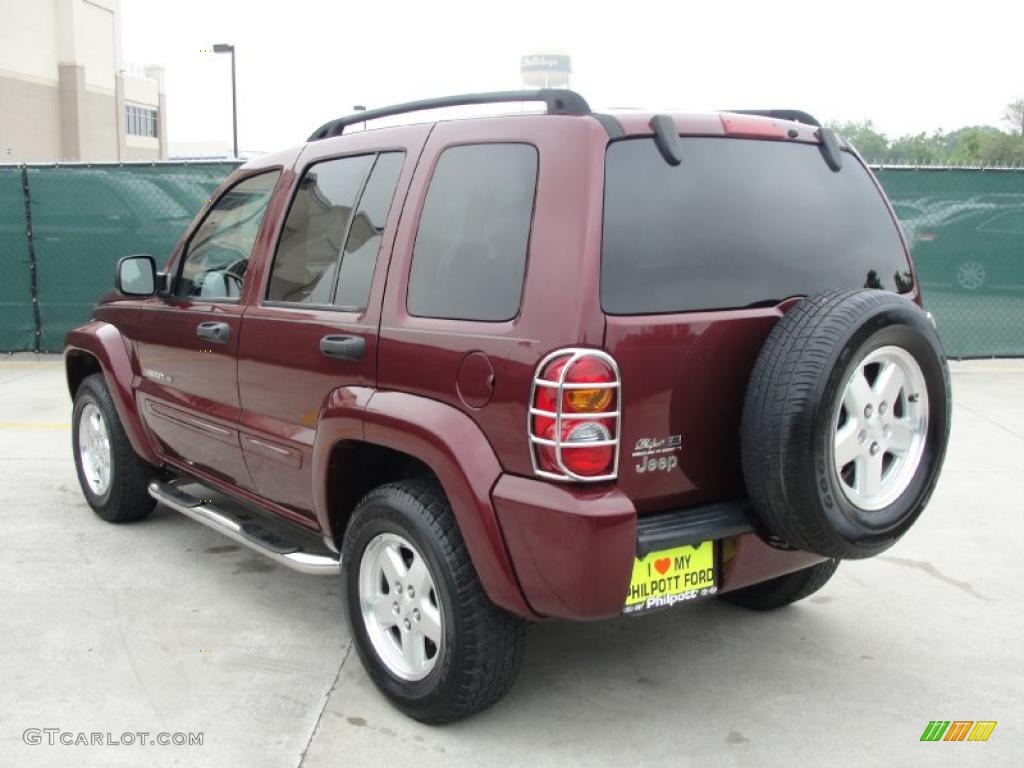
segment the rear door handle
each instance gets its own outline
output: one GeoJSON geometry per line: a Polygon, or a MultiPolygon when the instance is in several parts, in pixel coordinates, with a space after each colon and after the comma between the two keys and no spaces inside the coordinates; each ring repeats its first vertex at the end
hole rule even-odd
{"type": "Polygon", "coordinates": [[[365,338],[360,336],[338,335],[328,335],[321,338],[319,345],[321,353],[326,356],[339,359],[354,361],[360,361],[365,354],[366,342],[365,338]]]}
{"type": "Polygon", "coordinates": [[[197,327],[197,336],[204,340],[216,343],[228,343],[230,336],[230,327],[227,323],[219,322],[202,322],[197,327]]]}

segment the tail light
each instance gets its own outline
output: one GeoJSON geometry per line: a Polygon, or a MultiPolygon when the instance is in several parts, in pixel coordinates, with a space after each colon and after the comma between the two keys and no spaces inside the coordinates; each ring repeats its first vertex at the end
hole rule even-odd
{"type": "Polygon", "coordinates": [[[550,479],[594,482],[616,479],[621,416],[620,405],[620,384],[618,368],[613,358],[598,349],[564,349],[549,354],[540,363],[533,381],[528,422],[528,430],[533,467],[536,474],[550,479]]]}

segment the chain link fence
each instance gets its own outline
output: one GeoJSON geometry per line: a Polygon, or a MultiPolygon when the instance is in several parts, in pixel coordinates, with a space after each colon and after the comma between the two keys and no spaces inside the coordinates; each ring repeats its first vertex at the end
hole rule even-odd
{"type": "Polygon", "coordinates": [[[883,166],[874,169],[894,208],[913,253],[926,308],[933,313],[947,352],[952,357],[1024,356],[1024,169],[983,169],[883,166]]]}
{"type": "Polygon", "coordinates": [[[188,224],[223,179],[238,165],[232,162],[88,164],[0,166],[0,266],[5,279],[0,282],[0,350],[61,351],[67,330],[87,320],[97,299],[112,288],[114,267],[119,257],[133,253],[152,253],[160,263],[168,256],[188,224]]]}
{"type": "MultiPolygon", "coordinates": [[[[0,350],[60,351],[66,331],[87,319],[96,299],[111,289],[115,262],[124,254],[146,252],[164,260],[192,218],[236,163],[167,163],[0,166],[0,262],[5,280],[0,281],[0,350]]],[[[933,313],[950,357],[1024,356],[1024,169],[1008,170],[882,166],[875,169],[892,202],[914,254],[926,307],[933,313]]]]}

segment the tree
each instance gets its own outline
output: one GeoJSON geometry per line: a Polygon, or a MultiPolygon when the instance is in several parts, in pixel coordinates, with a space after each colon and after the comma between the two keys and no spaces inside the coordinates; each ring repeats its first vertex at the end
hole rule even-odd
{"type": "Polygon", "coordinates": [[[996,132],[982,137],[978,153],[980,164],[988,166],[1014,166],[1024,164],[1024,135],[1018,135],[996,132]]]}
{"type": "Polygon", "coordinates": [[[978,165],[982,154],[982,147],[992,143],[992,137],[1005,135],[996,128],[989,126],[973,126],[962,128],[942,136],[942,164],[957,165],[978,165]]]}
{"type": "Polygon", "coordinates": [[[1010,124],[1012,130],[1020,135],[1024,136],[1024,97],[1008,104],[1003,114],[1003,119],[1010,124]]]}
{"type": "Polygon", "coordinates": [[[889,139],[883,134],[876,130],[871,120],[864,120],[859,122],[830,123],[830,127],[838,134],[852,143],[857,150],[867,162],[885,163],[889,158],[889,139]]]}
{"type": "Polygon", "coordinates": [[[890,158],[892,162],[904,164],[925,165],[941,165],[949,160],[943,146],[943,135],[940,131],[930,135],[924,133],[903,136],[893,141],[890,147],[890,158]]]}
{"type": "Polygon", "coordinates": [[[1004,117],[1014,128],[1008,133],[992,126],[968,126],[946,133],[940,129],[933,132],[902,136],[891,139],[876,128],[871,120],[830,122],[829,127],[853,144],[867,162],[885,164],[976,166],[1024,166],[1024,98],[1007,106],[1004,117]]]}

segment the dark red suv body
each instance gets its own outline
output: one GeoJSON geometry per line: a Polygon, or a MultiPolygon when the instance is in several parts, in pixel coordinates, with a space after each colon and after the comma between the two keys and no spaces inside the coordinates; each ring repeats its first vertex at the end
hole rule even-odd
{"type": "Polygon", "coordinates": [[[228,178],[182,238],[150,295],[107,294],[89,322],[69,334],[66,358],[72,395],[87,375],[101,371],[134,453],[169,477],[191,479],[324,538],[326,556],[341,550],[348,519],[362,496],[384,483],[427,474],[437,478],[484,591],[494,605],[525,618],[603,619],[626,611],[635,565],[649,552],[708,541],[712,576],[678,592],[685,598],[723,593],[806,568],[828,558],[779,542],[752,514],[741,465],[740,423],[751,372],[769,333],[798,298],[829,289],[882,288],[919,300],[908,253],[885,197],[855,152],[817,126],[769,115],[729,114],[672,115],[675,136],[663,135],[652,115],[601,116],[570,114],[523,114],[405,125],[327,137],[249,162],[228,178]]]}

